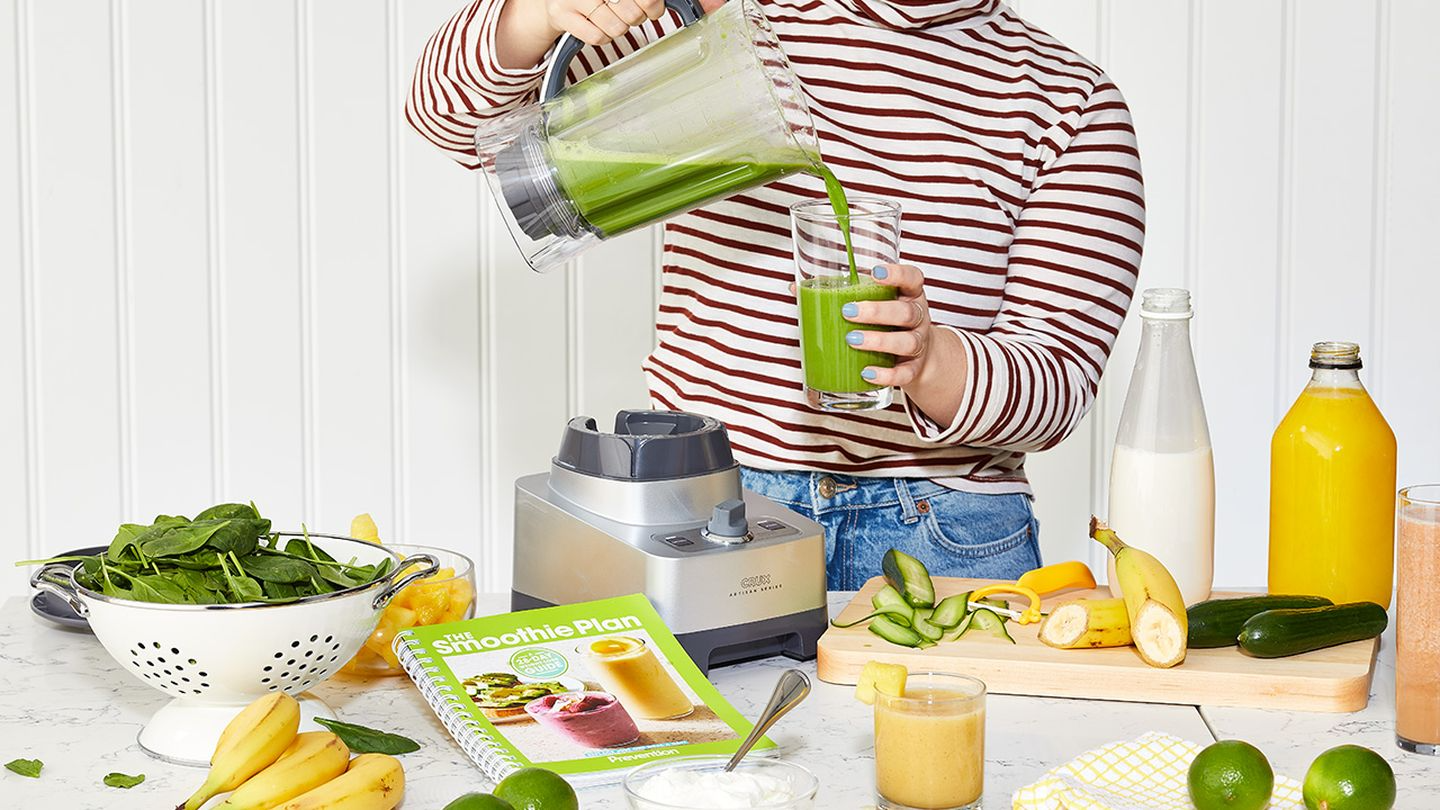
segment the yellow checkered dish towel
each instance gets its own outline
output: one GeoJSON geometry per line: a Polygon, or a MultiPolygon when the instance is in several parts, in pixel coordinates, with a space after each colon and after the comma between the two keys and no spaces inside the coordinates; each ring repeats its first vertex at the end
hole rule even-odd
{"type": "MultiPolygon", "coordinates": [[[[1112,743],[1082,754],[1074,760],[1050,771],[1036,783],[1017,790],[1013,797],[1013,810],[1194,810],[1188,795],[1187,778],[1189,764],[1204,746],[1152,731],[1132,741],[1112,743]]],[[[1300,783],[1278,775],[1269,810],[1304,810],[1300,783]]]]}

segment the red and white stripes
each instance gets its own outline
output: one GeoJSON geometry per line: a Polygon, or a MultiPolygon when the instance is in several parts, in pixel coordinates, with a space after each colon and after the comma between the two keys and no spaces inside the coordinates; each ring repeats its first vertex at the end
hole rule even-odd
{"type": "MultiPolygon", "coordinates": [[[[1023,454],[1053,446],[1071,432],[1089,406],[1135,286],[1144,232],[1143,189],[1133,127],[1121,94],[1101,71],[994,0],[759,0],[802,83],[826,161],[852,196],[879,196],[902,203],[902,259],[923,270],[934,322],[959,334],[970,352],[968,376],[954,381],[965,402],[953,424],[939,425],[902,403],[882,412],[838,415],[813,411],[803,404],[787,207],[824,194],[818,179],[798,175],[677,218],[666,225],[659,348],[643,363],[655,405],[713,415],[727,424],[739,460],[754,467],[935,478],[955,488],[986,492],[1024,491],[1023,454]]],[[[532,99],[543,69],[504,70],[495,59],[494,36],[502,0],[477,0],[461,10],[428,44],[418,65],[406,115],[415,128],[466,166],[474,166],[472,131],[486,117],[532,99]]],[[[571,72],[581,77],[675,27],[669,19],[636,30],[610,46],[583,52],[571,72]]]]}

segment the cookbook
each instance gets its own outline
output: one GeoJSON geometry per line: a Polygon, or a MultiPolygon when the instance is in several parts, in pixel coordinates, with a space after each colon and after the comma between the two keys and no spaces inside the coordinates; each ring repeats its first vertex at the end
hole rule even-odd
{"type": "MultiPolygon", "coordinates": [[[[637,594],[578,604],[537,609],[410,629],[398,634],[393,644],[402,665],[463,751],[493,782],[529,765],[547,768],[579,784],[619,781],[626,770],[651,761],[690,755],[731,755],[752,726],[714,688],[671,634],[645,596],[637,594]]],[[[775,747],[765,738],[754,747],[758,751],[775,747]]]]}

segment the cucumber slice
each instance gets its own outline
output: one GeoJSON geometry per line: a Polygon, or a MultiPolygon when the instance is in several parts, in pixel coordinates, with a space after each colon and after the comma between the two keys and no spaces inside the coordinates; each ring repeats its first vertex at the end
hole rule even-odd
{"type": "Polygon", "coordinates": [[[934,606],[935,590],[927,568],[917,559],[892,547],[882,558],[882,571],[887,582],[903,595],[905,599],[912,607],[925,608],[934,606]]]}
{"type": "Polygon", "coordinates": [[[892,621],[907,627],[911,621],[911,615],[888,608],[874,611],[866,616],[848,623],[841,623],[836,620],[831,620],[831,625],[838,629],[847,629],[880,617],[889,617],[892,621]]]}
{"type": "Polygon", "coordinates": [[[914,648],[933,643],[911,628],[899,625],[886,616],[882,616],[873,620],[868,627],[871,632],[892,643],[902,646],[914,648]]]}
{"type": "Polygon", "coordinates": [[[943,637],[945,630],[934,624],[929,620],[920,616],[917,611],[917,615],[914,618],[913,629],[928,640],[934,642],[938,642],[943,637]]]}
{"type": "Polygon", "coordinates": [[[1016,643],[1005,628],[1005,618],[986,608],[976,608],[962,623],[953,638],[959,639],[973,632],[988,635],[1008,641],[1012,644],[1016,643]]]}
{"type": "Polygon", "coordinates": [[[905,599],[897,589],[890,585],[886,585],[871,598],[872,606],[878,612],[887,612],[894,621],[906,627],[911,626],[914,609],[905,599]]]}
{"type": "Polygon", "coordinates": [[[970,591],[961,594],[949,596],[939,602],[929,619],[931,623],[948,630],[953,629],[959,625],[970,611],[968,606],[970,591]]]}

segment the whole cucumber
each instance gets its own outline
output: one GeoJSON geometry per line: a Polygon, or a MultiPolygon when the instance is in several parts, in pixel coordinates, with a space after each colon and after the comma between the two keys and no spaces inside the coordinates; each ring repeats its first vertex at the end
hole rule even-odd
{"type": "Polygon", "coordinates": [[[1194,604],[1187,609],[1188,633],[1187,647],[1196,649],[1234,646],[1241,629],[1250,618],[1264,611],[1275,609],[1307,608],[1331,605],[1331,599],[1319,596],[1287,595],[1265,595],[1248,597],[1212,599],[1194,604]]]}
{"type": "Polygon", "coordinates": [[[1255,657],[1272,658],[1294,655],[1354,641],[1373,638],[1381,634],[1388,626],[1388,617],[1384,608],[1373,602],[1356,602],[1343,604],[1309,608],[1269,610],[1258,614],[1245,622],[1238,636],[1238,643],[1242,651],[1255,657]]]}

